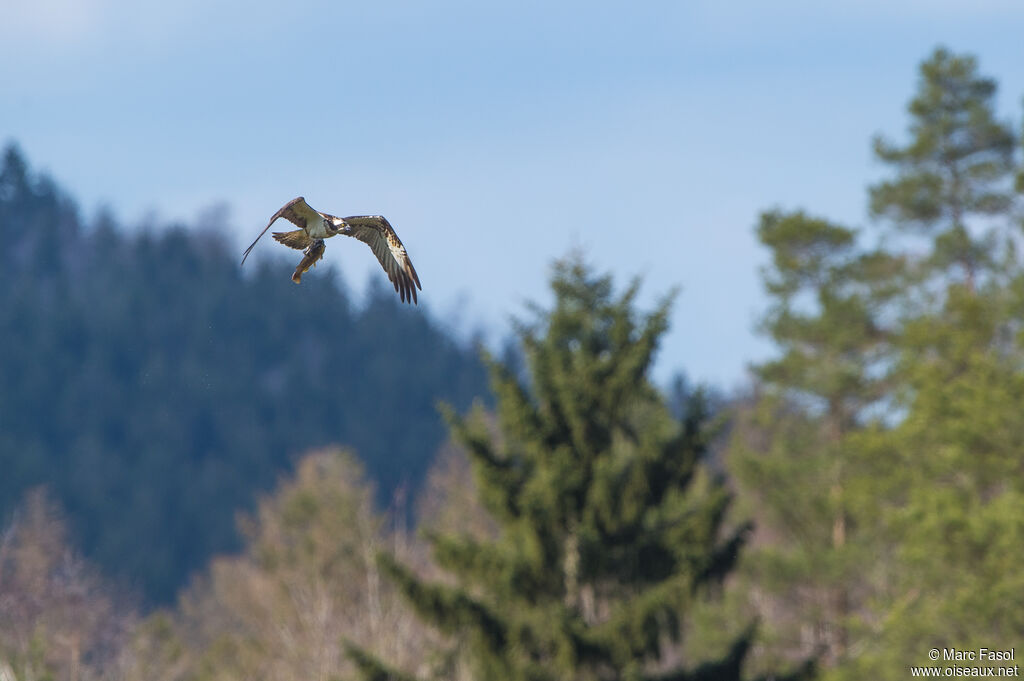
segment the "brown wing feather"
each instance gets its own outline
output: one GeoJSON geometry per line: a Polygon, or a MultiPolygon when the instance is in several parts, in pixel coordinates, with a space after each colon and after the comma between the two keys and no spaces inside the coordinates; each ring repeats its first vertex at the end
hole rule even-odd
{"type": "Polygon", "coordinates": [[[416,288],[422,289],[418,275],[400,239],[386,218],[382,216],[353,216],[343,218],[352,230],[348,234],[368,244],[404,302],[418,303],[416,288]]]}
{"type": "Polygon", "coordinates": [[[306,248],[313,242],[304,229],[293,230],[295,231],[283,232],[273,232],[272,237],[280,243],[291,248],[301,250],[306,248]]]}
{"type": "Polygon", "coordinates": [[[273,215],[267,225],[245,251],[242,260],[242,265],[259,240],[275,221],[280,218],[285,218],[304,231],[308,221],[321,219],[321,215],[307,204],[303,197],[297,197],[287,203],[273,215]]]}

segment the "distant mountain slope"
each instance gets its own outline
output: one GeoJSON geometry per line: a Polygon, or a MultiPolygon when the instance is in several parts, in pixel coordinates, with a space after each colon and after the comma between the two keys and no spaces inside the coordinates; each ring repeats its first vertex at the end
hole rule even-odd
{"type": "MultiPolygon", "coordinates": [[[[235,514],[271,486],[298,452],[335,442],[355,448],[385,497],[402,483],[418,484],[445,433],[434,406],[441,399],[462,407],[486,390],[485,373],[475,351],[450,339],[422,309],[401,305],[389,287],[371,290],[372,303],[360,312],[330,277],[310,277],[297,287],[290,281],[291,265],[251,262],[241,272],[238,255],[217,235],[176,228],[128,234],[104,217],[83,225],[74,205],[50,179],[33,175],[17,149],[7,148],[0,173],[0,512],[6,516],[26,488],[45,483],[69,512],[85,551],[109,572],[135,581],[148,599],[156,603],[170,599],[184,579],[215,553],[236,547],[235,514]]],[[[429,272],[423,272],[425,298],[429,293],[429,272]]]]}

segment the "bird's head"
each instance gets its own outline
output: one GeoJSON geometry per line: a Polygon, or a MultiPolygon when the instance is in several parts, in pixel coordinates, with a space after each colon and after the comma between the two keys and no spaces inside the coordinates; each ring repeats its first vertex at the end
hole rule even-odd
{"type": "Polygon", "coordinates": [[[332,217],[331,222],[332,228],[337,231],[347,233],[351,231],[351,227],[342,218],[332,217]]]}

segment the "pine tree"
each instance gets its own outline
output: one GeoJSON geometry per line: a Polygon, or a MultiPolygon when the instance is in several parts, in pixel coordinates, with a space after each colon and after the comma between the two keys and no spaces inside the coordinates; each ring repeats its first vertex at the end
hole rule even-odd
{"type": "Polygon", "coordinates": [[[1020,609],[1009,605],[1024,586],[1017,564],[1024,535],[1024,489],[1020,453],[1024,438],[1018,412],[1024,393],[1024,352],[1019,335],[1020,303],[1024,270],[1012,242],[1015,222],[1012,181],[1018,170],[1012,126],[998,121],[994,110],[995,80],[979,76],[975,59],[939,50],[921,66],[920,90],[910,104],[912,141],[903,151],[879,146],[881,159],[897,163],[901,179],[872,189],[873,208],[902,227],[915,220],[935,237],[930,257],[917,269],[922,280],[930,283],[931,305],[909,305],[896,344],[899,420],[892,429],[878,430],[864,440],[866,459],[872,467],[884,578],[873,596],[872,609],[881,614],[864,627],[865,653],[848,667],[844,678],[903,678],[897,670],[910,659],[926,665],[922,651],[932,647],[1011,647],[1012,632],[1024,629],[1020,609]],[[930,190],[908,191],[915,183],[930,190]]]}
{"type": "Polygon", "coordinates": [[[1008,323],[1005,293],[988,287],[975,294],[962,287],[953,289],[942,313],[912,321],[901,339],[906,398],[901,410],[903,418],[892,428],[870,432],[861,443],[873,483],[873,520],[878,530],[875,572],[880,576],[867,604],[873,616],[864,618],[860,636],[862,654],[852,660],[836,679],[905,679],[907,664],[929,664],[923,653],[931,648],[1009,649],[1024,627],[1024,614],[1017,605],[1024,590],[1024,574],[1019,567],[1024,539],[1024,468],[1020,454],[1024,446],[1024,427],[1020,419],[1020,406],[1024,400],[1024,347],[1005,332],[1008,323]]]}
{"type": "Polygon", "coordinates": [[[895,168],[898,175],[871,188],[871,212],[877,217],[887,217],[899,227],[916,230],[932,238],[932,255],[924,264],[922,275],[949,273],[959,267],[966,287],[973,291],[982,272],[997,264],[992,254],[996,242],[994,232],[972,229],[971,219],[1003,215],[1011,205],[1015,142],[1012,127],[998,120],[994,111],[996,81],[979,75],[974,57],[957,56],[940,47],[921,65],[918,94],[909,103],[911,141],[901,148],[877,136],[874,145],[877,158],[895,168]]]}
{"type": "Polygon", "coordinates": [[[878,139],[877,156],[896,168],[896,177],[871,188],[871,211],[904,233],[912,229],[929,240],[925,257],[912,253],[921,241],[885,240],[889,249],[909,245],[908,252],[864,250],[853,231],[799,214],[764,216],[759,234],[774,256],[765,281],[772,303],[763,328],[779,347],[781,357],[758,367],[758,400],[740,414],[729,462],[742,481],[740,492],[756,506],[761,540],[740,569],[760,593],[768,644],[776,653],[809,644],[824,645],[825,679],[906,678],[908,665],[929,663],[924,653],[931,647],[1010,647],[1007,632],[1022,630],[1019,610],[1007,605],[1021,589],[1020,571],[1012,568],[1023,536],[1018,405],[1024,393],[1024,354],[1017,334],[1023,276],[1007,227],[1013,225],[1014,136],[993,112],[994,81],[978,75],[975,60],[939,49],[921,67],[920,89],[910,105],[911,141],[903,148],[878,139]]]}
{"type": "Polygon", "coordinates": [[[760,533],[774,539],[748,554],[741,573],[785,616],[771,617],[766,624],[767,636],[782,656],[797,657],[820,653],[827,667],[841,663],[850,650],[849,618],[857,610],[856,587],[868,557],[858,535],[853,501],[864,482],[855,453],[854,438],[886,395],[885,361],[890,348],[891,331],[881,321],[882,313],[894,292],[900,261],[882,252],[861,251],[854,230],[799,213],[772,211],[762,215],[757,235],[773,256],[763,282],[772,302],[761,328],[778,346],[781,356],[753,367],[758,380],[758,393],[748,405],[739,409],[727,458],[750,508],[743,510],[757,516],[760,533]]]}
{"type": "MultiPolygon", "coordinates": [[[[549,313],[536,309],[538,321],[518,329],[527,361],[529,383],[525,385],[502,364],[491,362],[492,384],[498,401],[496,428],[479,409],[468,418],[447,414],[456,440],[469,451],[482,503],[500,528],[496,541],[436,533],[430,536],[436,561],[455,579],[446,583],[426,582],[401,563],[383,556],[383,564],[422,617],[452,638],[473,679],[737,679],[753,635],[752,626],[734,634],[731,645],[718,657],[700,662],[675,658],[687,611],[703,588],[719,582],[733,567],[748,527],[725,529],[724,520],[731,495],[702,468],[706,434],[700,401],[693,404],[682,424],[674,420],[648,379],[648,370],[667,323],[669,297],[647,316],[634,311],[637,283],[615,298],[610,277],[593,275],[578,258],[557,264],[552,282],[556,303],[549,313]]],[[[405,678],[362,652],[353,651],[367,679],[405,678]]],[[[437,673],[452,676],[451,666],[437,673]]]]}

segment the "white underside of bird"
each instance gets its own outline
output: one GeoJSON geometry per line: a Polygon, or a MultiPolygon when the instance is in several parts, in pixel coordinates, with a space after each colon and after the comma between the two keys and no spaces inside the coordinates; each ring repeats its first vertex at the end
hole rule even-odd
{"type": "Polygon", "coordinates": [[[315,223],[306,229],[307,235],[312,239],[324,239],[332,237],[343,231],[351,231],[342,218],[325,218],[315,223]]]}

